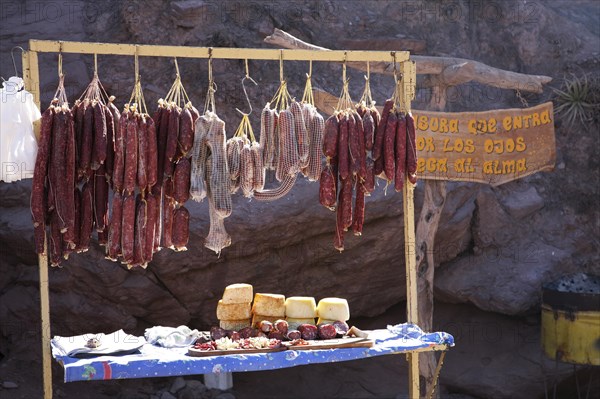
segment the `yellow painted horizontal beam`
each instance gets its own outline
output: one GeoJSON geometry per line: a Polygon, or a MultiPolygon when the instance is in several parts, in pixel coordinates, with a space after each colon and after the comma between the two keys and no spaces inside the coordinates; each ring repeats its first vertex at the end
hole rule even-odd
{"type": "MultiPolygon", "coordinates": [[[[232,48],[153,45],[144,45],[109,43],[100,43],[40,40],[29,40],[29,50],[37,52],[70,53],[108,55],[119,55],[134,56],[137,51],[138,56],[193,58],[208,58],[211,50],[213,59],[279,60],[281,56],[284,61],[308,61],[341,62],[345,60],[349,62],[392,62],[392,51],[360,51],[328,50],[321,51],[297,49],[232,48]]],[[[404,62],[409,60],[409,51],[396,51],[396,62],[404,62]]]]}

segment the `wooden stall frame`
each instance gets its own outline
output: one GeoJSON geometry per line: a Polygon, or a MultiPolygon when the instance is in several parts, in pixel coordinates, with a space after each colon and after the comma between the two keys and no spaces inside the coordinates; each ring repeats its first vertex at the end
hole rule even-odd
{"type": "MultiPolygon", "coordinates": [[[[26,89],[33,94],[35,102],[41,110],[40,97],[40,81],[38,59],[38,53],[61,53],[94,54],[148,57],[176,57],[180,58],[258,60],[289,61],[358,62],[389,62],[395,59],[402,74],[404,85],[404,103],[410,105],[416,91],[416,69],[408,51],[367,51],[280,49],[199,47],[80,42],[36,40],[31,39],[29,43],[29,50],[23,53],[23,72],[26,89]]],[[[403,210],[405,241],[405,255],[407,291],[407,321],[418,325],[418,311],[414,205],[414,186],[406,180],[403,191],[403,210]]],[[[43,378],[44,399],[52,399],[51,340],[48,265],[48,255],[39,255],[39,272],[43,378]]],[[[409,386],[409,395],[411,399],[420,397],[418,353],[429,350],[441,350],[438,346],[407,353],[409,386]]],[[[39,122],[33,125],[39,138],[39,122]]]]}

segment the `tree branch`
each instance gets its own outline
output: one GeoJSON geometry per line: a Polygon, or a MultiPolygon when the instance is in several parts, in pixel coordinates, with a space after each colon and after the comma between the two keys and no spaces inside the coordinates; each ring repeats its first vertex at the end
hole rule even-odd
{"type": "MultiPolygon", "coordinates": [[[[470,82],[476,82],[494,87],[538,93],[543,92],[543,85],[548,83],[553,79],[547,76],[522,74],[492,67],[477,61],[459,58],[449,57],[417,56],[411,54],[411,60],[415,61],[417,74],[425,75],[430,74],[437,75],[441,83],[447,87],[470,82]]],[[[264,39],[266,43],[290,49],[308,49],[325,51],[330,50],[303,41],[282,30],[275,29],[272,35],[268,36],[264,39]]],[[[370,64],[371,72],[391,75],[393,74],[393,64],[384,62],[370,64]]],[[[366,63],[348,62],[348,66],[359,70],[366,71],[366,63]]]]}

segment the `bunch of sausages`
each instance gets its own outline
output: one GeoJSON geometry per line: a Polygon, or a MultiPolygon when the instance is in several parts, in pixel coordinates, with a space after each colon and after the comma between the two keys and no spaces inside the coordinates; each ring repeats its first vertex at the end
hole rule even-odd
{"type": "Polygon", "coordinates": [[[118,110],[111,101],[105,105],[100,98],[77,100],[71,111],[66,103],[59,106],[56,98],[42,116],[39,147],[35,168],[31,199],[31,209],[34,226],[34,236],[37,254],[44,254],[44,241],[46,237],[45,224],[51,226],[48,237],[50,264],[57,267],[74,252],[84,252],[89,249],[90,239],[94,229],[97,231],[99,243],[106,246],[108,239],[108,210],[109,186],[112,182],[115,154],[112,144],[118,110]]]}
{"type": "Polygon", "coordinates": [[[337,211],[335,240],[333,246],[341,252],[344,248],[344,232],[351,228],[355,235],[361,236],[363,227],[365,208],[365,196],[374,191],[374,166],[371,156],[374,140],[374,134],[379,122],[379,114],[376,108],[359,107],[334,113],[325,123],[325,129],[322,150],[327,162],[320,179],[320,203],[332,211],[337,211]],[[355,190],[354,211],[352,202],[355,190]]]}
{"type": "Polygon", "coordinates": [[[411,114],[397,111],[391,98],[385,103],[381,117],[374,105],[369,108],[362,105],[352,109],[334,113],[325,123],[325,133],[323,143],[323,152],[326,157],[327,165],[321,174],[320,185],[320,203],[332,211],[337,211],[334,247],[341,252],[344,248],[344,232],[351,228],[355,235],[360,236],[364,225],[365,205],[365,197],[375,190],[375,176],[386,180],[389,185],[393,180],[396,191],[402,191],[405,173],[411,183],[416,184],[416,171],[417,167],[414,120],[411,114]],[[352,204],[354,196],[354,209],[352,204]]]}
{"type": "Polygon", "coordinates": [[[412,114],[399,111],[395,105],[393,99],[388,99],[385,104],[382,112],[381,123],[377,126],[373,151],[373,158],[375,162],[375,175],[386,180],[388,184],[394,183],[395,191],[400,192],[403,188],[405,175],[412,184],[416,184],[417,180],[417,163],[415,123],[412,114]]]}
{"type": "Polygon", "coordinates": [[[156,196],[161,212],[158,218],[161,230],[155,236],[156,246],[160,248],[168,248],[178,251],[186,251],[189,238],[189,211],[183,206],[190,196],[191,176],[192,164],[191,160],[195,133],[195,124],[200,115],[197,109],[189,102],[182,108],[173,102],[159,101],[159,105],[153,116],[157,129],[157,156],[159,183],[152,189],[152,193],[156,196]]]}
{"type": "Polygon", "coordinates": [[[66,103],[61,106],[56,98],[42,115],[40,136],[32,186],[31,201],[30,205],[34,228],[34,240],[37,254],[46,254],[45,243],[47,235],[51,265],[59,266],[63,258],[67,259],[70,253],[83,249],[80,240],[80,204],[79,191],[75,187],[75,173],[76,151],[74,120],[73,113],[66,103]],[[46,234],[46,225],[50,225],[50,235],[46,234]]]}

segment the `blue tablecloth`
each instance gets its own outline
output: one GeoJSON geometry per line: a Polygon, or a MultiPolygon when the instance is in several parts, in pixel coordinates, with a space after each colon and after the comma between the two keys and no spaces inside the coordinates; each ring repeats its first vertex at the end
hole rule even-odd
{"type": "Polygon", "coordinates": [[[279,352],[252,354],[237,354],[202,357],[192,357],[187,355],[187,348],[164,348],[148,344],[143,346],[139,353],[120,356],[101,356],[83,359],[59,355],[53,346],[53,357],[63,365],[65,373],[64,378],[65,382],[135,378],[165,377],[198,374],[268,370],[312,364],[347,361],[384,355],[407,352],[417,349],[443,344],[449,347],[455,345],[452,335],[441,332],[425,334],[416,325],[402,324],[386,329],[369,331],[369,338],[375,340],[375,345],[370,348],[352,348],[317,350],[287,350],[279,352]]]}

